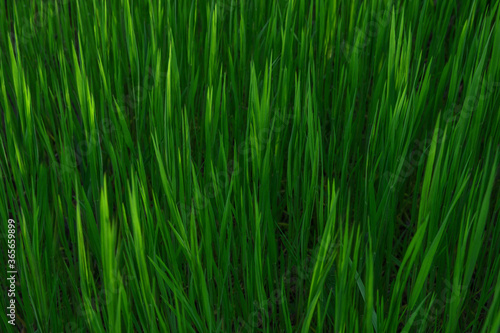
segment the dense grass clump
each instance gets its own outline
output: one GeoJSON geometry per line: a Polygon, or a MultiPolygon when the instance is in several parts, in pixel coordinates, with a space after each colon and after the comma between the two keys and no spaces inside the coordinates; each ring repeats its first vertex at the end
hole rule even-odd
{"type": "Polygon", "coordinates": [[[500,331],[500,6],[499,1],[287,0],[166,0],[66,0],[6,1],[0,6],[0,222],[1,290],[7,290],[8,219],[15,220],[16,259],[16,326],[10,325],[6,309],[10,298],[3,291],[0,332],[470,332],[493,333],[500,331]]]}

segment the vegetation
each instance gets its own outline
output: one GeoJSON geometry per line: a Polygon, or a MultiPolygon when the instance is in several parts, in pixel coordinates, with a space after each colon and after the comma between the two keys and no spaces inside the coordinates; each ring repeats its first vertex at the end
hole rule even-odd
{"type": "MultiPolygon", "coordinates": [[[[144,1],[134,0],[46,0],[42,1],[5,1],[0,12],[0,206],[2,264],[7,262],[7,219],[16,220],[17,269],[16,328],[9,324],[5,309],[0,315],[2,332],[500,332],[500,1],[291,0],[144,1]]],[[[1,289],[7,290],[6,263],[2,268],[1,289]]],[[[3,309],[9,298],[2,293],[3,309]]]]}

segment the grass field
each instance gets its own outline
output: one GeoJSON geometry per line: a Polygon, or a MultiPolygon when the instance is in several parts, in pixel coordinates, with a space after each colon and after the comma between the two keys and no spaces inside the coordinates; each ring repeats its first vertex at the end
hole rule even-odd
{"type": "Polygon", "coordinates": [[[0,182],[1,332],[423,332],[500,333],[500,1],[372,0],[178,0],[63,0],[25,1],[4,0],[0,5],[0,182]]]}

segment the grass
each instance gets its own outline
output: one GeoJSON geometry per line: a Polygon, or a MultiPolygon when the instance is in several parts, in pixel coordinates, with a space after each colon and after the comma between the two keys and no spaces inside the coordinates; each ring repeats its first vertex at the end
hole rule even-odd
{"type": "MultiPolygon", "coordinates": [[[[487,1],[298,0],[278,1],[214,0],[210,1],[48,0],[40,1],[6,1],[0,9],[0,204],[2,269],[1,290],[6,290],[8,219],[16,220],[16,326],[9,325],[5,310],[0,314],[2,332],[500,332],[500,313],[500,3],[487,1]]],[[[10,299],[3,292],[2,304],[5,309],[10,299]]]]}

